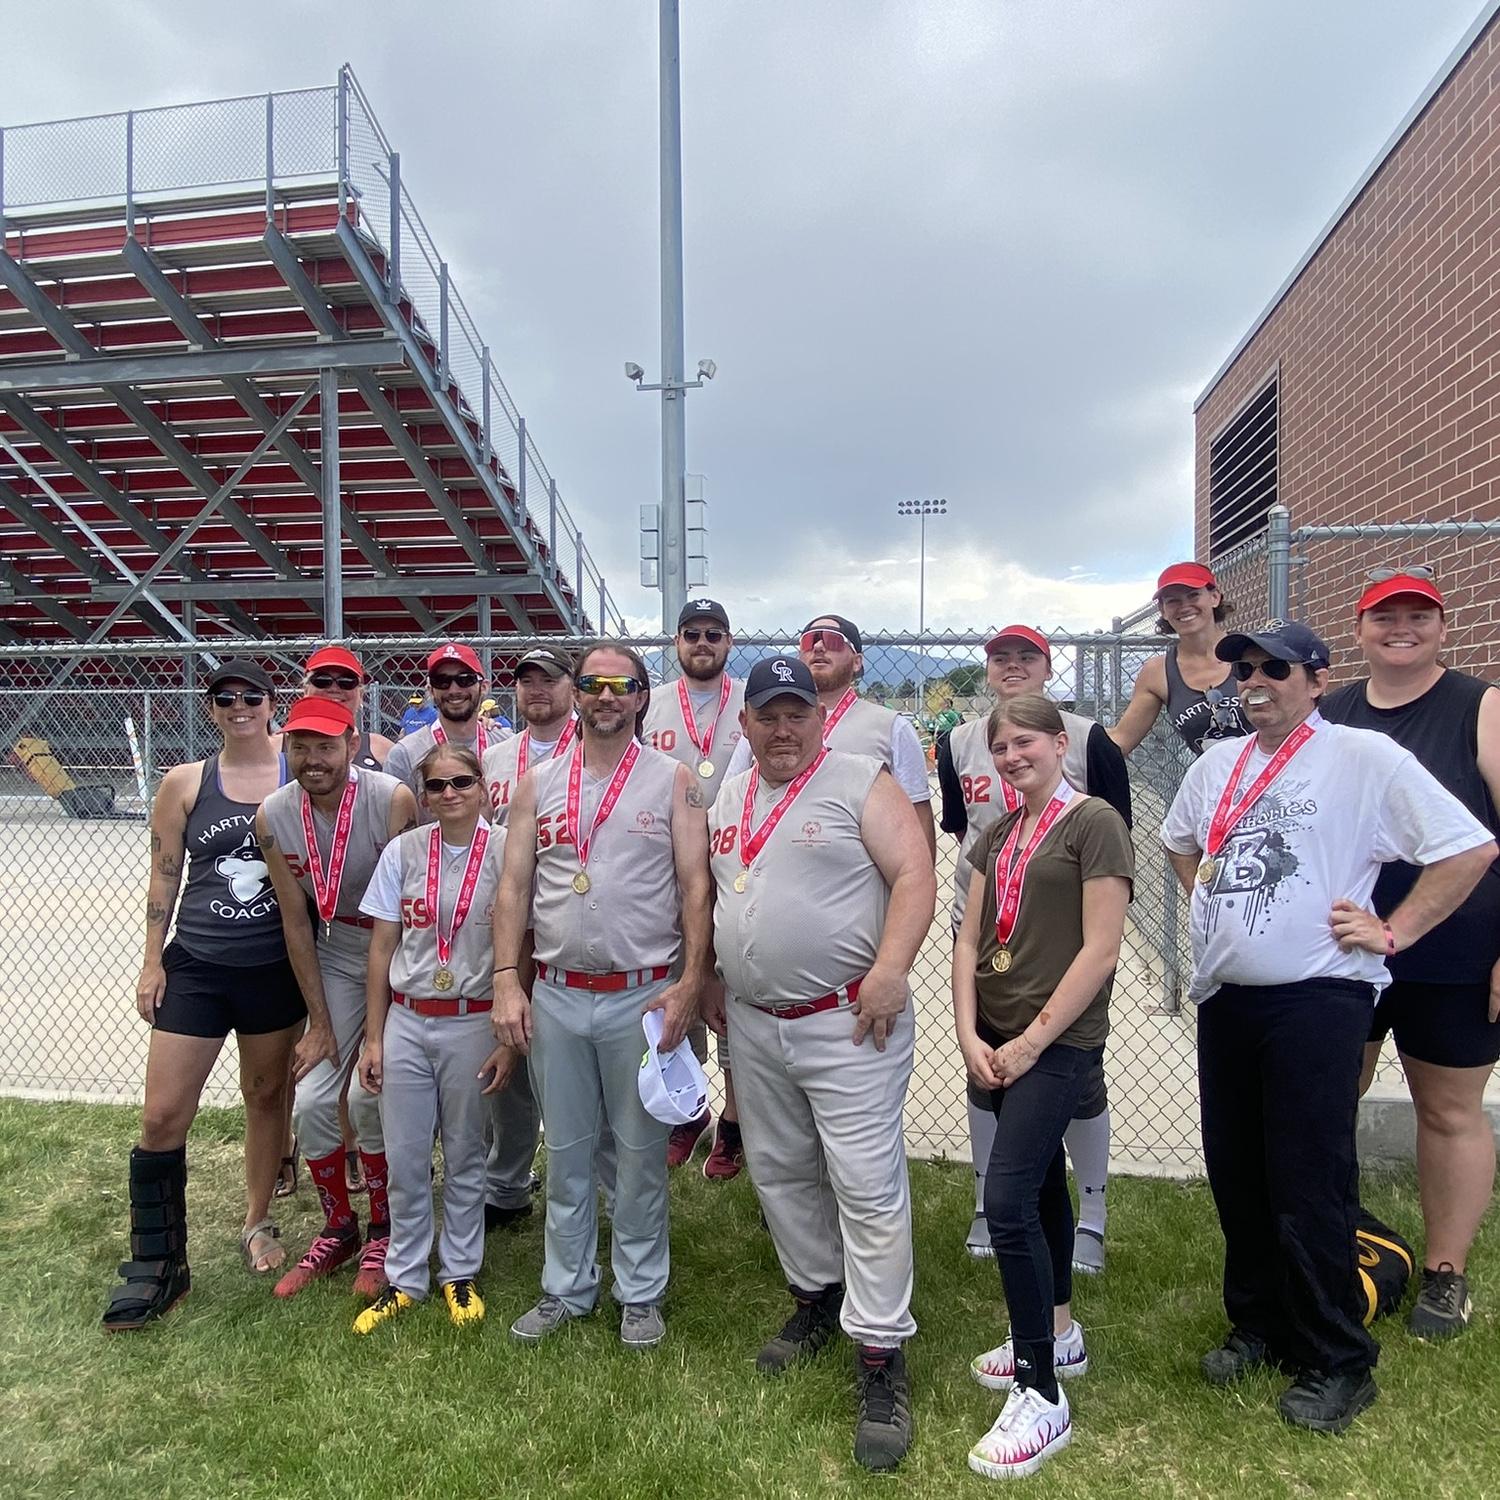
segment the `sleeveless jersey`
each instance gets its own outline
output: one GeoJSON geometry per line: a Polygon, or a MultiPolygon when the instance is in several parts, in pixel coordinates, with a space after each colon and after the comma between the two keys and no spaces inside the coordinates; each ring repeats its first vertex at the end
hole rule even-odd
{"type": "Polygon", "coordinates": [[[526,744],[528,760],[527,770],[550,759],[555,752],[556,742],[540,746],[530,739],[529,731],[523,731],[488,747],[481,761],[490,820],[498,826],[506,825],[519,780],[517,773],[521,748],[526,744]]]}
{"type": "MultiPolygon", "coordinates": [[[[967,826],[959,847],[955,873],[952,924],[955,931],[962,922],[973,872],[967,857],[989,827],[1006,814],[1005,791],[989,750],[987,733],[989,717],[987,713],[954,729],[949,738],[950,755],[962,789],[967,826]]],[[[1087,745],[1095,721],[1071,712],[1059,711],[1070,740],[1063,761],[1063,775],[1076,790],[1087,792],[1087,745]]]]}
{"type": "Polygon", "coordinates": [[[894,711],[857,697],[841,718],[826,741],[830,749],[872,757],[891,770],[893,722],[899,717],[894,711]]]}
{"type": "Polygon", "coordinates": [[[1171,725],[1194,755],[1201,755],[1207,743],[1248,735],[1253,730],[1240,709],[1239,684],[1230,670],[1216,688],[1206,690],[1221,695],[1221,701],[1215,706],[1209,702],[1206,694],[1190,687],[1183,678],[1177,664],[1177,646],[1167,648],[1164,660],[1167,693],[1166,712],[1171,725]]]}
{"type": "Polygon", "coordinates": [[[363,744],[355,756],[353,763],[356,769],[379,772],[383,770],[382,762],[363,744]]]}
{"type": "MultiPolygon", "coordinates": [[[[579,894],[571,884],[581,865],[566,826],[567,784],[573,751],[529,770],[536,793],[536,873],[533,903],[536,959],[549,965],[593,974],[674,965],[681,947],[680,891],[677,884],[672,839],[673,792],[678,762],[643,745],[626,787],[607,821],[593,833],[588,856],[589,891],[579,894]]],[[[586,831],[609,783],[583,770],[579,824],[586,831]]]]}
{"type": "MultiPolygon", "coordinates": [[[[424,804],[418,768],[422,761],[438,742],[433,731],[441,725],[439,721],[409,733],[396,742],[387,758],[385,772],[406,783],[417,797],[419,822],[430,823],[436,819],[424,804]]],[[[486,750],[498,741],[494,731],[481,729],[477,737],[470,740],[459,740],[449,734],[449,743],[472,750],[481,761],[486,750]]]]}
{"type": "MultiPolygon", "coordinates": [[[[278,904],[254,830],[257,804],[231,801],[224,793],[219,778],[219,755],[204,761],[199,790],[187,818],[184,841],[189,863],[176,916],[175,938],[183,948],[201,961],[231,968],[252,967],[287,958],[278,904]]],[[[284,785],[287,776],[284,756],[279,774],[284,785]]]]}
{"type": "MultiPolygon", "coordinates": [[[[711,868],[716,883],[715,946],[720,974],[730,994],[761,1007],[816,999],[863,977],[875,960],[888,907],[889,889],[860,836],[860,818],[882,764],[877,758],[834,751],[826,757],[749,866],[747,890],[736,893],[733,882],[744,868],[740,851],[742,811],[750,772],[728,778],[709,815],[711,868]]],[[[787,789],[760,784],[751,813],[751,828],[756,830],[787,789]]]]}
{"type": "MultiPolygon", "coordinates": [[[[1390,710],[1369,705],[1365,680],[1351,683],[1324,697],[1318,708],[1330,722],[1383,732],[1408,751],[1492,833],[1500,834],[1500,817],[1477,763],[1479,704],[1490,684],[1469,674],[1450,669],[1418,699],[1390,710]]],[[[1492,863],[1467,899],[1444,921],[1386,963],[1394,979],[1439,984],[1465,984],[1486,982],[1500,952],[1500,862],[1492,863]]],[[[1395,862],[1382,865],[1372,898],[1375,911],[1385,917],[1406,897],[1421,872],[1416,866],[1395,862]]]]}
{"type": "MultiPolygon", "coordinates": [[[[706,757],[715,766],[712,777],[698,777],[698,767],[705,757],[686,732],[677,680],[666,683],[653,690],[641,731],[644,742],[688,767],[698,782],[707,806],[711,805],[728,772],[731,758],[743,735],[739,719],[744,706],[744,681],[731,678],[731,692],[714,726],[714,736],[706,757]]],[[[700,743],[719,706],[722,689],[717,686],[709,696],[694,698],[692,681],[689,681],[689,698],[700,743]]]]}
{"type": "Polygon", "coordinates": [[[432,980],[439,966],[436,924],[440,916],[445,928],[452,922],[466,864],[467,850],[453,856],[441,845],[437,913],[428,909],[425,890],[431,828],[410,829],[394,842],[401,869],[401,937],[389,968],[391,990],[419,999],[444,998],[488,999],[493,995],[493,958],[492,917],[503,865],[505,829],[492,826],[467,917],[455,937],[447,966],[454,976],[454,985],[440,996],[432,980]]]}

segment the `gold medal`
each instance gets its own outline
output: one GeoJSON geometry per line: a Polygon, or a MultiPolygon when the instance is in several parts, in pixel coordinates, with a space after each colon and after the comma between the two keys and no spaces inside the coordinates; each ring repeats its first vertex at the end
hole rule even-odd
{"type": "Polygon", "coordinates": [[[455,980],[454,974],[447,967],[439,967],[433,975],[433,988],[440,993],[445,993],[453,988],[455,980]]]}
{"type": "Polygon", "coordinates": [[[1198,882],[1206,886],[1211,884],[1217,874],[1218,866],[1218,860],[1213,858],[1207,858],[1198,866],[1197,877],[1198,882]]]}
{"type": "Polygon", "coordinates": [[[748,872],[742,869],[735,877],[733,883],[733,888],[736,893],[744,893],[747,888],[748,880],[748,872]]]}
{"type": "Polygon", "coordinates": [[[585,870],[579,870],[572,879],[572,887],[577,894],[586,894],[591,888],[590,878],[585,870]]]}
{"type": "Polygon", "coordinates": [[[1012,968],[1014,961],[1013,953],[1003,944],[992,957],[991,964],[993,971],[998,974],[1004,974],[1012,968]]]}
{"type": "Polygon", "coordinates": [[[708,779],[713,777],[716,769],[714,763],[710,760],[706,758],[699,763],[697,770],[698,774],[701,778],[708,779]]]}

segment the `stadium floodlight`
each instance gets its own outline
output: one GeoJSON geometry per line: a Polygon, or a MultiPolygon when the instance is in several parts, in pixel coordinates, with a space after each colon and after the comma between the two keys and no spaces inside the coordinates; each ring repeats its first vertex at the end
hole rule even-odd
{"type": "Polygon", "coordinates": [[[716,373],[716,362],[709,357],[698,361],[698,373],[704,380],[712,380],[716,373]]]}
{"type": "Polygon", "coordinates": [[[645,372],[642,366],[633,362],[626,362],[624,369],[626,378],[634,382],[638,385],[644,380],[645,372]]]}

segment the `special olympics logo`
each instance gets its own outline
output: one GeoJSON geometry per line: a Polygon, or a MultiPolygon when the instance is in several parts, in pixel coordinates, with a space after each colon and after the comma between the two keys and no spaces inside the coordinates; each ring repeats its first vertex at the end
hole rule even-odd
{"type": "Polygon", "coordinates": [[[809,820],[803,824],[802,830],[805,837],[809,840],[815,839],[821,835],[822,831],[822,826],[820,821],[814,820],[809,820]]]}
{"type": "Polygon", "coordinates": [[[642,831],[649,831],[654,825],[655,820],[654,813],[648,810],[641,810],[636,815],[636,824],[642,831]]]}
{"type": "Polygon", "coordinates": [[[780,681],[784,683],[791,683],[794,679],[794,674],[790,664],[779,659],[772,664],[773,675],[780,681]]]}

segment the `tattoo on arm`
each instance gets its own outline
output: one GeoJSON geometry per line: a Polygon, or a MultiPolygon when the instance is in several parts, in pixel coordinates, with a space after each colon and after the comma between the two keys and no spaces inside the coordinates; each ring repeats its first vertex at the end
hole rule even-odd
{"type": "Polygon", "coordinates": [[[701,788],[695,784],[690,784],[685,793],[685,798],[687,805],[696,809],[705,808],[708,804],[701,788]]]}
{"type": "Polygon", "coordinates": [[[167,918],[167,910],[163,905],[153,902],[149,902],[147,908],[147,927],[157,927],[165,925],[167,918]]]}
{"type": "Polygon", "coordinates": [[[150,846],[153,857],[159,854],[162,847],[162,840],[160,834],[152,830],[150,837],[150,846]]]}
{"type": "Polygon", "coordinates": [[[175,878],[180,875],[182,868],[182,860],[180,856],[164,855],[157,858],[156,867],[159,873],[165,877],[175,878]]]}
{"type": "Polygon", "coordinates": [[[274,836],[268,828],[263,836],[258,840],[262,851],[269,850],[275,850],[277,846],[274,836]]]}

